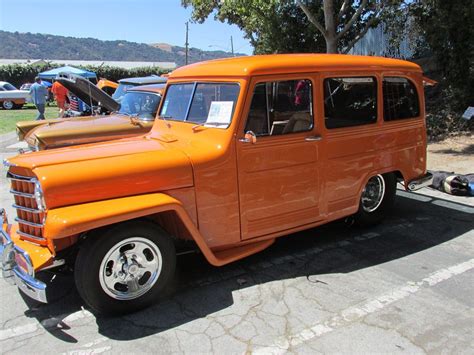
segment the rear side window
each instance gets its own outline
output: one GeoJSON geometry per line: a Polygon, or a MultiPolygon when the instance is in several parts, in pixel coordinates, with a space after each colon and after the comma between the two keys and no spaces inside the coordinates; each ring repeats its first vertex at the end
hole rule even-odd
{"type": "Polygon", "coordinates": [[[346,77],[342,78],[329,78],[324,80],[324,96],[325,126],[330,129],[375,123],[377,119],[377,83],[375,78],[371,77],[346,77]]]}
{"type": "Polygon", "coordinates": [[[408,79],[400,77],[385,77],[383,81],[384,120],[387,121],[403,119],[418,117],[420,113],[419,106],[419,100],[417,91],[415,85],[408,79]]]}
{"type": "Polygon", "coordinates": [[[257,84],[254,90],[250,109],[246,124],[245,131],[252,131],[258,136],[278,135],[308,131],[312,129],[313,125],[312,100],[312,85],[310,80],[298,80],[280,81],[261,83],[257,84]]]}

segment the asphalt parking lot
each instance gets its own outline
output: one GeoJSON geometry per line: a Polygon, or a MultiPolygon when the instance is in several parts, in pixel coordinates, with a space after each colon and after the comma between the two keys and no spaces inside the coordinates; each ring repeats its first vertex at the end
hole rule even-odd
{"type": "MultiPolygon", "coordinates": [[[[51,283],[56,299],[51,303],[43,306],[24,297],[16,288],[0,279],[0,353],[59,353],[82,354],[111,353],[262,353],[393,353],[398,352],[421,353],[473,353],[474,343],[474,198],[458,198],[423,188],[418,194],[399,191],[396,205],[391,215],[380,226],[364,229],[352,227],[341,221],[279,239],[273,246],[254,256],[220,268],[211,267],[201,255],[184,255],[179,257],[173,292],[150,308],[134,314],[113,318],[97,317],[84,308],[69,274],[58,276],[51,283]]],[[[11,200],[2,170],[0,204],[12,214],[11,200]]],[[[13,154],[4,148],[8,143],[5,137],[0,147],[1,159],[13,154]]]]}

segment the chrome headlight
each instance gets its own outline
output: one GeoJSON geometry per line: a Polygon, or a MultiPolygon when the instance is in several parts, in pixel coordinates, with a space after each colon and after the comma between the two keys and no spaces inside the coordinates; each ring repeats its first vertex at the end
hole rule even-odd
{"type": "Polygon", "coordinates": [[[38,210],[43,211],[45,211],[46,207],[45,201],[44,199],[44,195],[40,184],[39,181],[35,181],[34,196],[37,206],[38,210]]]}

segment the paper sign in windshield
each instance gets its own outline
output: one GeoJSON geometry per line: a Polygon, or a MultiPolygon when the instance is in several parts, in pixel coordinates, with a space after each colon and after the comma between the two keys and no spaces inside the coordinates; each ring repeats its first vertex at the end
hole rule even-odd
{"type": "Polygon", "coordinates": [[[216,123],[229,124],[231,120],[233,105],[233,101],[212,101],[210,107],[208,116],[206,122],[212,123],[216,123]]]}

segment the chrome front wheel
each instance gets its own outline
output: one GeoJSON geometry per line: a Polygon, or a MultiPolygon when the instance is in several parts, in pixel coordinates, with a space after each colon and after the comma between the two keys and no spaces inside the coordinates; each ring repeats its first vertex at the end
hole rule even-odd
{"type": "Polygon", "coordinates": [[[119,300],[131,300],[140,297],[151,289],[158,279],[162,268],[162,255],[157,245],[150,240],[139,237],[133,237],[124,240],[114,245],[104,257],[99,268],[99,278],[101,286],[104,292],[113,298],[119,300]]]}
{"type": "Polygon", "coordinates": [[[146,307],[160,299],[166,292],[174,274],[176,262],[176,253],[172,238],[159,226],[149,220],[134,220],[117,224],[104,229],[99,229],[91,232],[85,239],[79,250],[76,260],[74,269],[76,285],[79,293],[87,305],[99,313],[114,314],[129,313],[146,307]]]}

